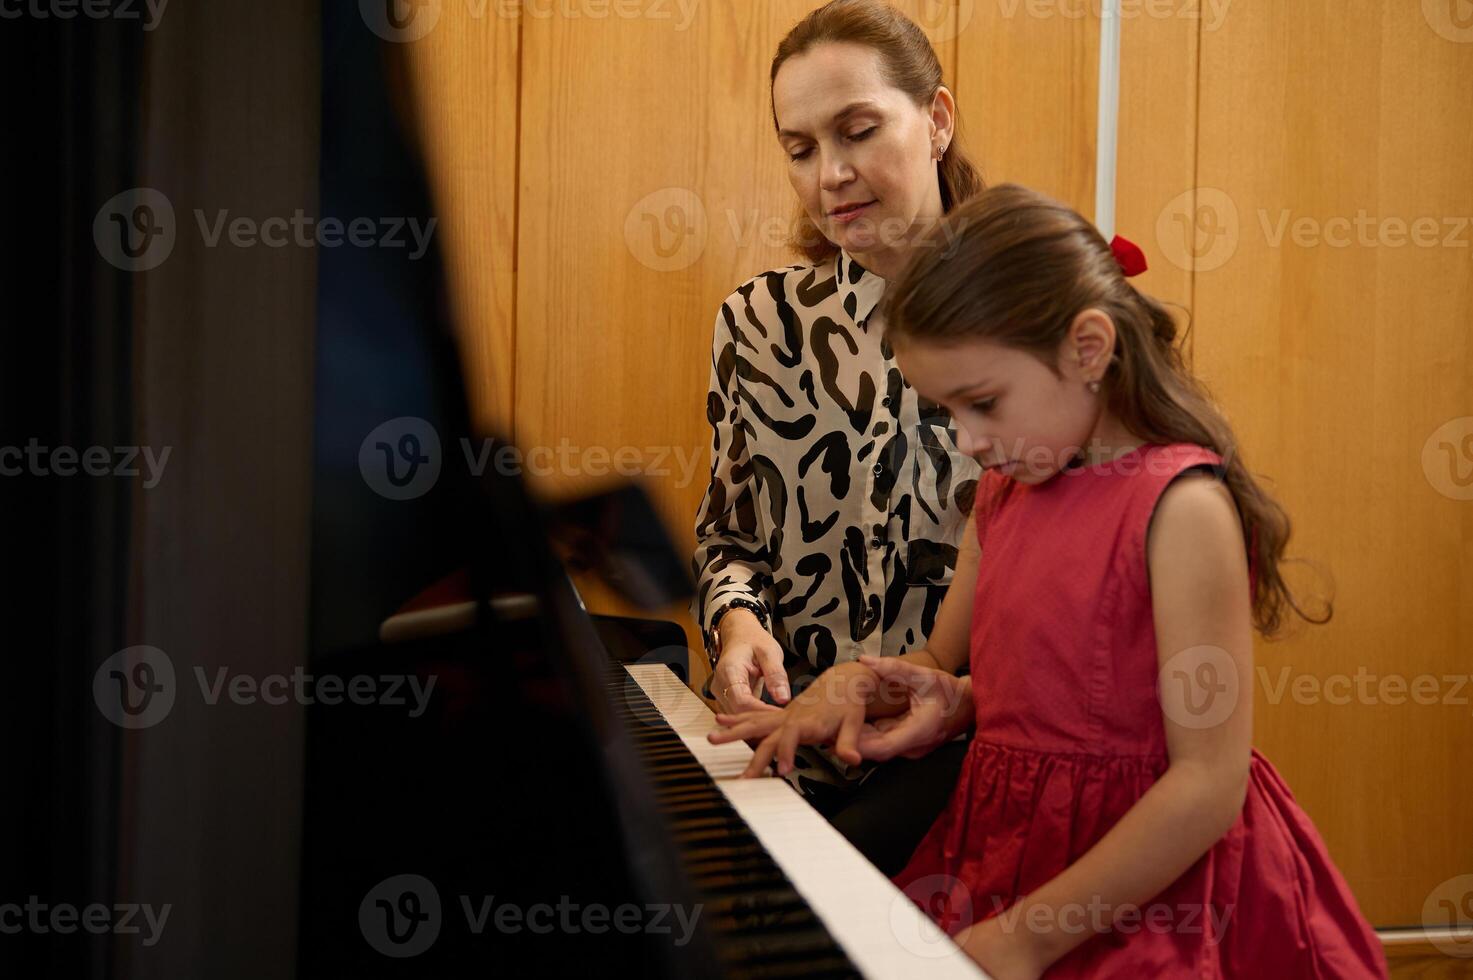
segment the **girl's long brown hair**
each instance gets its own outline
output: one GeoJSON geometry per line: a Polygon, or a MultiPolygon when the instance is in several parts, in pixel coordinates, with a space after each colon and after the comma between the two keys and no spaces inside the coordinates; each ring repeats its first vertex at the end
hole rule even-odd
{"type": "MultiPolygon", "coordinates": [[[[883,75],[889,84],[905,93],[920,107],[928,110],[942,82],[942,70],[934,50],[924,32],[906,16],[885,3],[874,0],[832,0],[807,16],[781,40],[771,65],[770,82],[775,79],[782,64],[822,43],[849,43],[872,48],[879,52],[883,75]]],[[[979,171],[962,151],[959,136],[954,134],[939,164],[940,196],[944,213],[984,187],[979,171]]],[[[789,247],[817,265],[838,252],[838,246],[822,234],[800,206],[789,247]]],[[[770,104],[775,130],[779,128],[774,104],[770,104]]]]}
{"type": "Polygon", "coordinates": [[[1078,313],[1093,307],[1111,316],[1117,331],[1115,352],[1102,383],[1108,409],[1137,437],[1151,444],[1191,443],[1211,449],[1224,459],[1226,484],[1236,502],[1255,577],[1253,625],[1267,637],[1279,632],[1287,610],[1312,623],[1328,622],[1332,610],[1326,600],[1321,614],[1306,613],[1280,572],[1292,525],[1282,506],[1249,473],[1229,423],[1182,359],[1174,317],[1160,302],[1136,290],[1124,276],[1110,248],[1094,226],[1065,205],[1018,185],[999,185],[964,202],[921,237],[905,272],[887,288],[883,303],[887,339],[895,346],[914,340],[942,344],[980,338],[1031,352],[1057,373],[1057,353],[1078,313]]]}

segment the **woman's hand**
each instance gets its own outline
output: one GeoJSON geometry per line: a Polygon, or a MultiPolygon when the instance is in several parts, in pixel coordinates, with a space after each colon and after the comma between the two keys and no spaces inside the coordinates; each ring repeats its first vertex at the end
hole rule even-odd
{"type": "Polygon", "coordinates": [[[709,734],[707,740],[717,744],[742,739],[761,739],[743,777],[761,776],[776,757],[779,774],[786,775],[793,767],[793,758],[798,744],[834,744],[834,754],[847,763],[856,764],[861,760],[858,744],[868,705],[878,685],[874,671],[856,663],[847,663],[826,670],[780,712],[766,710],[716,714],[716,720],[722,728],[709,734]]]}
{"type": "Polygon", "coordinates": [[[895,757],[920,758],[965,731],[974,714],[970,677],[959,678],[949,672],[916,664],[902,658],[864,656],[858,661],[872,670],[885,685],[888,700],[898,686],[906,699],[906,707],[900,714],[876,718],[871,726],[866,726],[857,742],[862,758],[883,761],[895,757]]]}
{"type": "Polygon", "coordinates": [[[1009,910],[961,930],[953,939],[956,944],[994,980],[1038,980],[1048,965],[1042,958],[1039,948],[1025,928],[1021,930],[1017,915],[1009,916],[1009,910]]]}
{"type": "Polygon", "coordinates": [[[713,696],[722,711],[729,714],[751,712],[776,713],[779,709],[760,700],[754,693],[755,684],[761,679],[778,705],[786,704],[790,697],[782,647],[749,610],[738,607],[729,610],[719,622],[720,650],[710,685],[713,696]]]}

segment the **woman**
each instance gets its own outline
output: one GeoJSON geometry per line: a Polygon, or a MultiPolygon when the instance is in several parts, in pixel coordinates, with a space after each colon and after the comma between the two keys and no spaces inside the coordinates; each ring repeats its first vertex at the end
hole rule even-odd
{"type": "MultiPolygon", "coordinates": [[[[859,655],[895,656],[924,647],[951,577],[978,481],[978,464],[957,450],[947,416],[904,383],[875,311],[889,279],[899,275],[918,236],[982,185],[974,168],[954,145],[955,104],[930,43],[914,23],[878,0],[833,0],[798,24],[780,44],[771,69],[773,120],[801,211],[794,245],[808,262],[762,273],[736,289],[723,304],[715,324],[708,418],[714,430],[712,479],[697,516],[694,565],[699,587],[693,609],[714,664],[708,693],[725,712],[761,708],[760,684],[777,705],[786,704],[816,672],[827,672],[804,696],[838,696],[859,655]]],[[[914,762],[900,760],[861,774],[830,756],[806,753],[790,778],[882,870],[901,863],[944,803],[964,746],[914,762]]]]}

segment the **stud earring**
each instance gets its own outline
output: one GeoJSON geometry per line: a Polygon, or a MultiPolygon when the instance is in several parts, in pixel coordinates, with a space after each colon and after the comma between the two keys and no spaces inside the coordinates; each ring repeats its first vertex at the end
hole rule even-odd
{"type": "Polygon", "coordinates": [[[1087,389],[1093,394],[1098,394],[1100,390],[1100,382],[1097,380],[1092,380],[1087,383],[1087,389]]]}

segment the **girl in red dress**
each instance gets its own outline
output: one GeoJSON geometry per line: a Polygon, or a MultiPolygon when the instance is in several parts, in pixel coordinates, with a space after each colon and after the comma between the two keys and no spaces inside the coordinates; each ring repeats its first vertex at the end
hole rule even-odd
{"type": "Polygon", "coordinates": [[[971,530],[926,651],[836,666],[781,712],[721,715],[716,741],[761,738],[748,774],[791,767],[796,743],[827,742],[848,759],[920,755],[976,726],[951,802],[895,881],[994,978],[1221,977],[1384,978],[1382,949],[1312,824],[1269,762],[1252,748],[1252,629],[1272,635],[1291,614],[1319,623],[1328,616],[1305,611],[1280,574],[1289,519],[1249,472],[1227,422],[1182,362],[1171,314],[1126,281],[1144,263],[1129,243],[1107,244],[1092,225],[1068,208],[1023,188],[1003,185],[978,195],[946,217],[884,300],[885,329],[907,381],[957,419],[958,449],[983,462],[971,530]]]}

